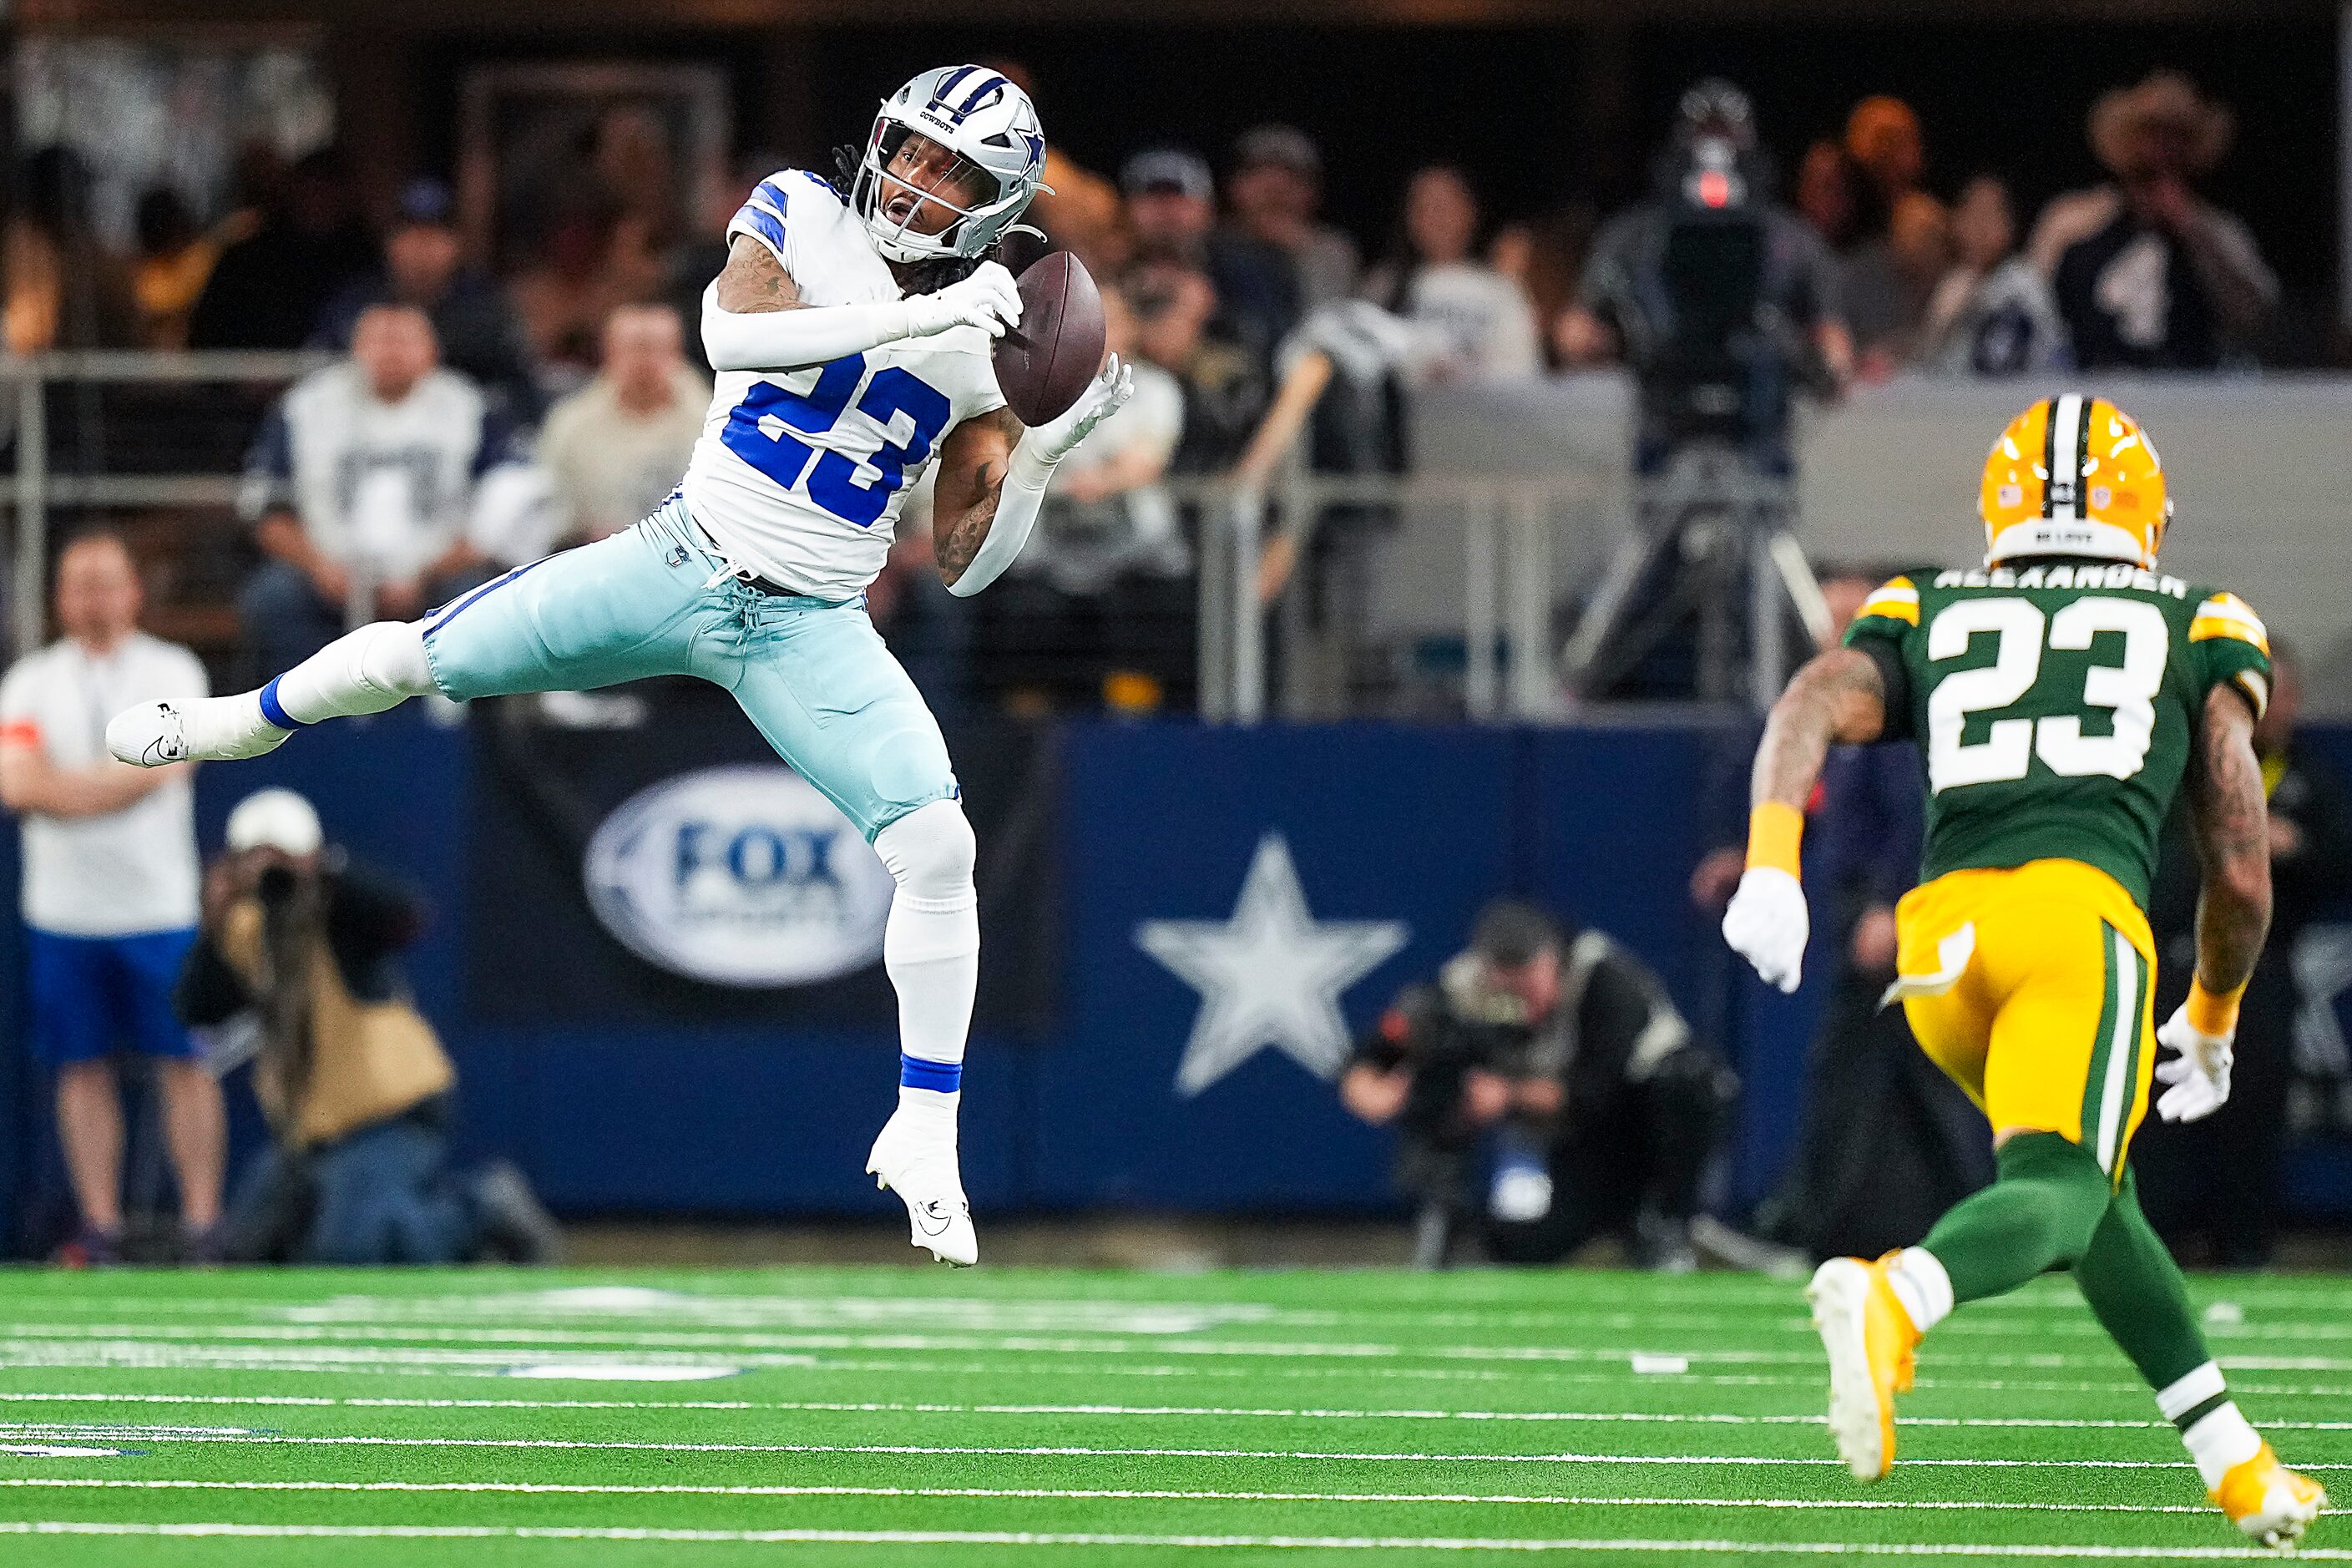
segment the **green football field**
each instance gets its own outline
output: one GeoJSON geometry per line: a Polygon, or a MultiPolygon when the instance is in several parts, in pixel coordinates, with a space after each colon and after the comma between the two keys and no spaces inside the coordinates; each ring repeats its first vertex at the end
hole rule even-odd
{"type": "MultiPolygon", "coordinates": [[[[0,1563],[370,1564],[845,1564],[1063,1565],[1436,1562],[1535,1550],[1589,1563],[1775,1562],[1824,1554],[2171,1561],[2252,1554],[2210,1508],[2171,1430],[2062,1279],[1960,1312],[1927,1345],[1893,1479],[1864,1490],[1832,1460],[1821,1422],[1822,1363],[1795,1287],[1746,1276],[1652,1279],[1603,1272],[1143,1274],[832,1268],[749,1271],[0,1274],[0,1563]]],[[[2213,1343],[2249,1412],[2293,1462],[2352,1494],[2352,1286],[2338,1279],[2200,1279],[2213,1343]]],[[[2322,1520],[2305,1556],[2352,1561],[2352,1532],[2322,1520]]]]}

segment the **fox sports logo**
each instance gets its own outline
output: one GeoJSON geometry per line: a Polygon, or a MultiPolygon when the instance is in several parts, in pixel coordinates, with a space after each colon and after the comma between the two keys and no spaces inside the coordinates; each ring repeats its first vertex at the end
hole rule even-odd
{"type": "Polygon", "coordinates": [[[879,958],[894,884],[887,870],[849,821],[808,783],[781,765],[710,768],[659,784],[632,797],[602,824],[588,847],[583,877],[590,902],[607,931],[640,957],[667,971],[714,984],[750,988],[814,984],[863,969],[879,958]]]}

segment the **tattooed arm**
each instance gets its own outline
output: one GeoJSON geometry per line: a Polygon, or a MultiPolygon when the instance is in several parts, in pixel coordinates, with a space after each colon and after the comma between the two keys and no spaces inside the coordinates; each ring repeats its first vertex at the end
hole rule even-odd
{"type": "MultiPolygon", "coordinates": [[[[936,561],[944,583],[956,591],[998,522],[1006,474],[1024,426],[1008,409],[1000,409],[959,424],[941,443],[933,506],[933,529],[936,561]]],[[[1033,505],[1019,525],[1024,536],[1036,510],[1033,505]]]]}
{"type": "Polygon", "coordinates": [[[1770,711],[1751,775],[1751,805],[1779,802],[1802,812],[1811,796],[1831,743],[1861,743],[1878,739],[1885,725],[1885,688],[1878,664],[1868,655],[1853,648],[1836,648],[1817,656],[1801,668],[1770,711]]]}
{"type": "Polygon", "coordinates": [[[715,281],[715,300],[719,310],[740,314],[755,314],[808,308],[781,261],[768,247],[746,235],[738,235],[731,244],[727,264],[715,281]]]}
{"type": "Polygon", "coordinates": [[[2271,918],[2272,894],[2266,796],[2260,765],[2252,743],[2254,718],[2245,700],[2231,689],[2217,686],[2210,692],[2187,781],[2203,876],[2197,914],[2198,981],[2216,996],[2233,992],[2248,980],[2262,949],[2271,918]]]}

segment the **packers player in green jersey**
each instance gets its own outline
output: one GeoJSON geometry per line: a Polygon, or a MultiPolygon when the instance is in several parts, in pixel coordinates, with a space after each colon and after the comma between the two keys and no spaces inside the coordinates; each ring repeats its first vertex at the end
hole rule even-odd
{"type": "Polygon", "coordinates": [[[1810,923],[1797,873],[1801,813],[1830,743],[1910,739],[1925,751],[1930,793],[1922,882],[1898,906],[1898,975],[1886,998],[1901,1001],[1922,1048],[1988,1112],[2000,1177],[1946,1214],[1920,1244],[1874,1260],[1831,1258],[1808,1291],[1831,1365],[1830,1427],[1856,1478],[1881,1479],[1895,1457],[1895,1397],[1909,1386],[1918,1341],[1959,1303],[1997,1295],[2063,1266],[2178,1426],[2213,1500],[2247,1535],[2276,1548],[2294,1546],[2326,1503],[2319,1486],[2283,1466],[2237,1408],[2206,1346],[2179,1272],[2141,1214],[2126,1158],[2156,1081],[2165,1120],[2194,1121],[2227,1100],[2238,1003],[2261,947],[2271,912],[2265,795],[2250,733],[2270,694],[2267,634],[2253,612],[2233,595],[2163,574],[2157,554],[2171,511],[2160,459],[2137,425],[2106,400],[2072,394],[2039,402],[2008,426],[1987,460],[1980,500],[1988,545],[1983,567],[1910,573],[1878,588],[1835,648],[1801,668],[1773,709],[1754,768],[1748,868],[1723,921],[1726,938],[1769,982],[1795,990],[1810,923]],[[2203,864],[2195,978],[2188,1001],[2160,1030],[2150,1027],[2155,950],[2145,913],[2163,818],[2186,785],[2203,864]]]}

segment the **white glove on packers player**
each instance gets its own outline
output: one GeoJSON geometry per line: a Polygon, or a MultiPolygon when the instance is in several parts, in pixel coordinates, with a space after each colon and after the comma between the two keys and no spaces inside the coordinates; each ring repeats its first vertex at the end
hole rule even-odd
{"type": "Polygon", "coordinates": [[[1721,921],[1727,943],[1748,961],[1761,978],[1785,994],[1793,994],[1800,986],[1803,957],[1809,936],[1809,911],[1806,899],[1797,877],[1774,867],[1751,866],[1745,872],[1721,921]]]}
{"type": "Polygon", "coordinates": [[[2157,1033],[2158,1043],[2179,1054],[2155,1066],[2154,1078],[2168,1086],[2156,1104],[2159,1118],[2169,1122],[2192,1122],[2211,1114],[2228,1100],[2231,1091],[2231,1074],[2233,1062],[2234,1005],[2229,1009],[2230,1023],[2218,1034],[2202,1031],[2191,1020],[2191,1003],[2184,1003],[2157,1033]]]}
{"type": "Polygon", "coordinates": [[[1748,961],[1763,980],[1788,994],[1799,989],[1810,924],[1808,904],[1799,878],[1803,815],[1795,807],[1779,800],[1766,800],[1755,805],[1750,814],[1746,870],[1726,910],[1721,927],[1727,943],[1748,961]]]}

